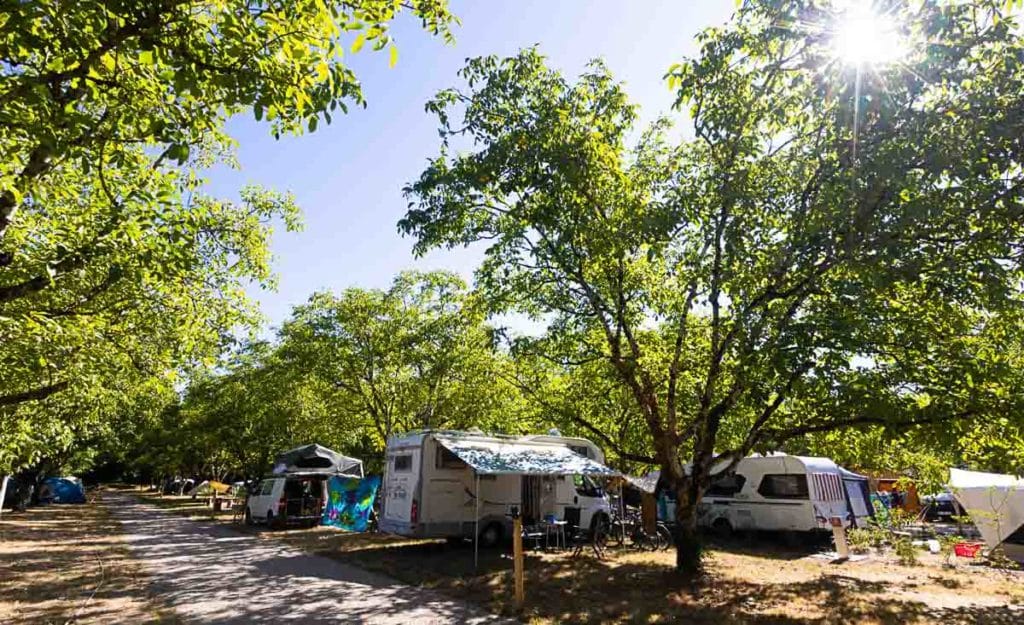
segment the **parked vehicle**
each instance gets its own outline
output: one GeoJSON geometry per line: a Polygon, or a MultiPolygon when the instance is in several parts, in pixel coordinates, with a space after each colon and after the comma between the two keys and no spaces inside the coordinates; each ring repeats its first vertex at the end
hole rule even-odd
{"type": "Polygon", "coordinates": [[[925,496],[921,499],[925,510],[925,520],[929,522],[952,522],[956,516],[962,516],[964,512],[951,493],[946,492],[933,495],[925,496]]]}
{"type": "Polygon", "coordinates": [[[319,473],[310,473],[265,477],[249,495],[244,520],[249,524],[260,522],[266,523],[269,527],[278,527],[288,524],[316,524],[320,520],[326,496],[326,484],[329,476],[319,473]]]}
{"type": "Polygon", "coordinates": [[[617,474],[603,465],[604,453],[590,440],[557,435],[509,436],[469,432],[424,430],[391,437],[387,442],[380,525],[381,531],[406,536],[447,538],[457,540],[478,536],[481,545],[494,545],[511,534],[511,515],[520,514],[525,525],[531,525],[551,515],[559,519],[574,518],[585,529],[608,524],[611,511],[609,500],[603,488],[588,475],[617,474]]]}
{"type": "MultiPolygon", "coordinates": [[[[867,478],[844,469],[828,458],[781,455],[755,456],[741,459],[733,473],[724,474],[724,466],[712,470],[715,474],[699,508],[698,524],[724,536],[740,530],[811,532],[831,529],[831,519],[838,518],[844,526],[863,527],[873,515],[869,497],[867,478]]],[[[675,516],[675,502],[672,492],[659,488],[658,518],[673,523],[675,516]]]]}
{"type": "Polygon", "coordinates": [[[274,463],[274,473],[265,477],[249,490],[245,504],[244,519],[247,524],[264,523],[271,527],[278,527],[289,524],[307,524],[314,525],[320,521],[327,498],[327,483],[330,477],[336,475],[345,475],[358,478],[363,476],[363,469],[361,460],[344,456],[327,448],[315,444],[302,446],[279,454],[274,463]]]}

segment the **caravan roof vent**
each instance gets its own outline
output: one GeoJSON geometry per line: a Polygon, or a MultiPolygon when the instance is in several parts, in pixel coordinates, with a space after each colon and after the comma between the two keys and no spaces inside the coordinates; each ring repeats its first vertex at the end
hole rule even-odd
{"type": "Polygon", "coordinates": [[[548,435],[551,436],[561,437],[562,436],[560,430],[557,428],[550,428],[548,431],[548,435]]]}

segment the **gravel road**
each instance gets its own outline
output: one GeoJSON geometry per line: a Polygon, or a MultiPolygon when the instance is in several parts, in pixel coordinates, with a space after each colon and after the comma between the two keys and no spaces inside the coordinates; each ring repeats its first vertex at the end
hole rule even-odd
{"type": "Polygon", "coordinates": [[[185,621],[199,623],[279,623],[286,620],[304,623],[440,624],[453,623],[507,623],[476,608],[427,590],[416,588],[326,557],[309,554],[270,540],[265,540],[211,524],[185,519],[123,493],[109,492],[103,497],[113,515],[123,525],[125,541],[150,578],[154,595],[169,604],[185,621]]]}

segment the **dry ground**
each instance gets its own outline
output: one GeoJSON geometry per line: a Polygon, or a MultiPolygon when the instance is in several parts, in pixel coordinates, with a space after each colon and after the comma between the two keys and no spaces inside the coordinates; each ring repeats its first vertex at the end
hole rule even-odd
{"type": "MultiPolygon", "coordinates": [[[[564,554],[529,554],[527,560],[527,603],[523,618],[534,623],[686,623],[719,625],[737,623],[808,625],[929,623],[987,625],[1019,625],[1024,622],[1024,575],[974,566],[962,560],[954,570],[943,567],[938,556],[922,555],[922,565],[908,568],[878,554],[866,560],[836,564],[814,557],[812,550],[767,546],[763,543],[747,546],[720,546],[709,549],[708,576],[696,585],[672,573],[673,554],[609,551],[609,559],[600,562],[588,555],[573,559],[564,554]]],[[[323,527],[272,532],[240,527],[242,531],[254,531],[263,539],[280,541],[388,575],[405,582],[430,587],[485,606],[495,613],[511,614],[511,560],[501,551],[481,551],[480,569],[474,570],[472,545],[451,546],[441,541],[413,540],[374,534],[349,534],[323,527]]],[[[164,497],[162,505],[186,515],[202,518],[201,502],[164,497]]],[[[221,515],[219,522],[230,522],[230,515],[221,515]]]]}
{"type": "Polygon", "coordinates": [[[136,563],[129,558],[125,546],[118,538],[120,529],[101,504],[34,507],[23,513],[4,512],[0,519],[0,623],[8,624],[146,622],[177,622],[172,614],[150,596],[136,563]]]}

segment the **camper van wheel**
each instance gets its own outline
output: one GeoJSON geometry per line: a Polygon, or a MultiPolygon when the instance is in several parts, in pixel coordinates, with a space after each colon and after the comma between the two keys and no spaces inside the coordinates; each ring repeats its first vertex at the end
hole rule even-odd
{"type": "Polygon", "coordinates": [[[717,518],[712,524],[712,529],[715,536],[720,539],[725,540],[732,538],[734,531],[730,522],[724,518],[717,518]]]}
{"type": "Polygon", "coordinates": [[[481,546],[489,548],[498,545],[502,538],[503,530],[502,526],[499,523],[493,522],[488,524],[487,524],[481,532],[479,538],[481,546]]]}
{"type": "Polygon", "coordinates": [[[250,526],[254,524],[250,507],[246,507],[244,514],[244,521],[246,525],[250,526]]]}
{"type": "Polygon", "coordinates": [[[267,511],[266,524],[269,529],[275,529],[277,526],[277,522],[272,511],[267,511]]]}

